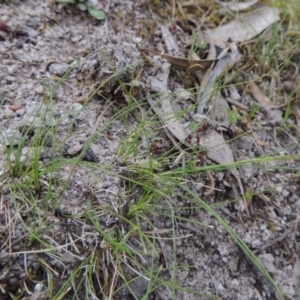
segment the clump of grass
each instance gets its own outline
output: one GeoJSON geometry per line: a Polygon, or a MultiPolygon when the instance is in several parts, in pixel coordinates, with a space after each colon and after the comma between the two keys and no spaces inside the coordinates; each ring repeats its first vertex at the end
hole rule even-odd
{"type": "MultiPolygon", "coordinates": [[[[192,223],[194,230],[201,232],[205,227],[214,230],[201,222],[190,218],[185,215],[186,210],[204,211],[217,220],[258,270],[268,279],[283,298],[283,293],[253,253],[233,229],[217,212],[217,207],[225,204],[239,202],[235,198],[219,203],[208,204],[190,188],[189,183],[195,174],[205,177],[208,171],[215,172],[242,167],[257,168],[272,170],[280,167],[268,164],[299,159],[299,155],[279,155],[275,153],[226,165],[212,165],[202,166],[199,157],[200,149],[186,149],[188,160],[178,163],[177,159],[182,153],[181,145],[175,144],[155,158],[151,146],[153,137],[159,137],[164,127],[149,108],[142,115],[146,99],[141,100],[142,104],[135,102],[131,89],[124,85],[124,92],[129,100],[127,106],[117,110],[90,138],[86,144],[85,149],[116,119],[123,119],[124,127],[129,128],[130,124],[128,116],[132,114],[138,115],[139,121],[136,126],[123,140],[110,165],[93,164],[81,161],[80,156],[70,159],[55,155],[57,149],[61,149],[65,143],[57,139],[57,124],[49,128],[46,134],[42,129],[35,129],[34,137],[30,137],[34,122],[27,127],[18,146],[11,145],[6,149],[7,161],[6,170],[0,174],[0,180],[4,193],[11,196],[16,218],[9,223],[12,228],[20,224],[24,229],[22,240],[23,250],[12,255],[34,254],[38,257],[39,267],[35,273],[28,272],[20,285],[20,290],[10,293],[19,298],[28,290],[27,285],[37,280],[44,281],[50,299],[69,299],[112,298],[117,295],[131,294],[137,299],[146,299],[163,285],[171,289],[174,300],[179,291],[214,299],[219,298],[195,290],[179,286],[177,282],[177,274],[181,268],[194,268],[189,265],[180,266],[176,254],[178,235],[178,224],[183,221],[192,223]],[[67,192],[72,189],[72,179],[78,169],[87,171],[94,181],[90,183],[89,190],[82,194],[82,199],[86,202],[84,212],[72,215],[61,212],[60,207],[67,192]],[[98,203],[95,194],[97,184],[107,176],[117,176],[126,187],[122,193],[112,194],[107,203],[98,203]],[[170,241],[173,248],[172,265],[167,260],[165,267],[158,263],[164,239],[170,241]],[[28,165],[21,162],[22,151],[30,138],[33,149],[31,161],[28,165]],[[47,164],[41,165],[41,155],[50,138],[53,154],[47,164]],[[62,167],[70,170],[67,181],[60,181],[62,167]],[[143,290],[139,292],[134,283],[137,279],[144,283],[143,290]],[[175,199],[181,199],[188,205],[177,208],[175,199]],[[163,275],[171,270],[172,278],[165,280],[163,275]],[[163,221],[169,225],[159,229],[157,223],[163,221]],[[57,238],[59,234],[64,234],[64,239],[57,238]],[[86,240],[93,240],[90,244],[86,240]]],[[[284,68],[292,56],[278,39],[279,29],[274,27],[271,40],[268,45],[263,44],[256,55],[259,60],[264,52],[269,56],[267,70],[272,77],[272,71],[284,68]],[[277,60],[278,55],[283,55],[283,63],[277,60]]],[[[49,114],[49,108],[54,104],[50,95],[47,107],[41,115],[43,121],[49,114]]],[[[236,123],[241,117],[238,113],[229,111],[231,123],[236,123]]],[[[250,112],[250,120],[254,117],[258,109],[254,104],[250,112]]],[[[260,191],[248,191],[247,200],[260,191]]],[[[54,91],[67,79],[62,79],[55,87],[54,91]]],[[[12,251],[9,245],[3,247],[6,252],[12,251]]],[[[287,16],[287,20],[293,21],[294,16],[287,16]]],[[[260,59],[258,65],[264,63],[260,59]]]]}

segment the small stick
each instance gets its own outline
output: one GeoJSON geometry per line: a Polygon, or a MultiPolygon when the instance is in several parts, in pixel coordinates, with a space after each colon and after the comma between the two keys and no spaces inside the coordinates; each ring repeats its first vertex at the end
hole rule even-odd
{"type": "Polygon", "coordinates": [[[207,174],[211,184],[210,188],[209,186],[208,189],[204,194],[206,196],[208,196],[212,194],[215,189],[215,181],[210,171],[207,171],[207,174]]]}
{"type": "Polygon", "coordinates": [[[109,106],[110,105],[106,103],[103,109],[101,114],[98,117],[92,130],[90,135],[93,136],[95,133],[99,125],[99,124],[103,117],[106,111],[109,106]]]}

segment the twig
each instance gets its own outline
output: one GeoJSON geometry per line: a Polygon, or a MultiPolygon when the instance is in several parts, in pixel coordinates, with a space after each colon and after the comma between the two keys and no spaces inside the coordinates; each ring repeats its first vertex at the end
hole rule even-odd
{"type": "Polygon", "coordinates": [[[207,191],[203,194],[206,196],[208,196],[212,194],[215,189],[215,181],[210,171],[207,171],[207,174],[211,184],[211,186],[209,186],[207,191]]]}
{"type": "Polygon", "coordinates": [[[249,108],[246,106],[236,101],[229,97],[226,97],[226,101],[235,106],[238,107],[243,110],[248,111],[249,111],[249,108]]]}
{"type": "Polygon", "coordinates": [[[196,233],[200,235],[202,237],[206,236],[205,235],[203,232],[196,228],[192,226],[184,224],[184,223],[179,222],[177,223],[179,227],[183,228],[196,233]]]}
{"type": "Polygon", "coordinates": [[[98,117],[92,130],[90,135],[93,136],[95,133],[99,125],[99,124],[103,117],[106,111],[110,104],[106,103],[101,113],[98,117]]]}

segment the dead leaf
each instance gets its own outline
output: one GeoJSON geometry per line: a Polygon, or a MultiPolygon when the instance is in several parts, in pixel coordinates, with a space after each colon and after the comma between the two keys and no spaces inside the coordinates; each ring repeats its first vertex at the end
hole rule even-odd
{"type": "Polygon", "coordinates": [[[241,58],[241,54],[237,50],[220,58],[213,70],[209,75],[209,79],[208,77],[207,82],[205,85],[201,86],[199,97],[198,101],[199,105],[197,109],[197,114],[203,114],[203,111],[206,104],[211,98],[212,94],[216,91],[215,87],[216,81],[221,74],[229,67],[233,65],[235,63],[241,58]]]}
{"type": "Polygon", "coordinates": [[[220,164],[229,164],[234,162],[234,159],[231,148],[229,146],[225,141],[225,140],[222,135],[218,133],[215,131],[211,131],[211,132],[202,138],[200,140],[200,146],[202,146],[207,152],[207,157],[215,162],[219,163],[220,164]]]}
{"type": "MultiPolygon", "coordinates": [[[[213,161],[221,165],[234,163],[234,157],[232,151],[230,147],[226,142],[223,136],[215,131],[211,131],[210,133],[200,139],[199,144],[205,149],[207,153],[207,157],[213,161]]],[[[239,173],[237,169],[230,169],[230,173],[235,177],[240,189],[243,199],[240,204],[239,208],[241,211],[245,211],[247,209],[244,190],[240,177],[239,173]]]]}
{"type": "Polygon", "coordinates": [[[223,6],[223,7],[233,11],[240,11],[248,9],[250,7],[256,3],[257,3],[257,0],[250,0],[245,2],[233,1],[224,3],[224,2],[219,1],[217,2],[223,6]]]}
{"type": "Polygon", "coordinates": [[[212,30],[206,32],[205,37],[205,41],[218,46],[222,49],[226,47],[226,42],[230,39],[234,42],[242,42],[251,39],[263,31],[271,25],[280,19],[279,14],[279,9],[267,7],[263,7],[258,9],[254,10],[249,13],[245,14],[240,14],[238,19],[232,21],[227,24],[221,26],[212,30]]]}
{"type": "Polygon", "coordinates": [[[165,25],[161,25],[160,27],[161,29],[162,35],[164,39],[167,50],[169,53],[173,51],[179,52],[179,48],[175,40],[174,38],[173,40],[173,36],[169,30],[165,25]]]}
{"type": "Polygon", "coordinates": [[[172,65],[180,69],[186,70],[190,72],[192,72],[198,70],[205,70],[209,68],[213,63],[217,61],[217,59],[205,60],[191,60],[184,58],[174,56],[162,53],[159,52],[154,50],[145,48],[141,48],[142,51],[147,51],[155,54],[160,56],[164,59],[166,60],[172,65]]]}
{"type": "Polygon", "coordinates": [[[160,94],[160,97],[155,101],[150,97],[146,97],[150,105],[155,112],[168,129],[179,141],[184,142],[188,134],[182,126],[176,115],[176,111],[174,108],[174,103],[173,99],[171,95],[168,91],[168,79],[170,68],[170,64],[166,62],[161,66],[162,73],[160,77],[162,79],[160,80],[156,77],[149,76],[151,83],[151,90],[160,94]]]}
{"type": "Polygon", "coordinates": [[[213,120],[217,120],[219,124],[224,126],[229,127],[230,125],[230,123],[228,119],[228,111],[230,108],[228,103],[225,98],[224,98],[220,92],[218,92],[216,96],[212,99],[212,107],[210,112],[210,116],[213,120]]]}
{"type": "Polygon", "coordinates": [[[172,97],[168,97],[168,99],[165,95],[163,100],[159,99],[155,101],[148,97],[148,101],[152,108],[158,116],[163,122],[166,126],[167,128],[178,141],[185,142],[186,138],[187,138],[188,134],[182,126],[172,107],[172,97]]]}
{"type": "Polygon", "coordinates": [[[264,94],[260,88],[254,81],[250,80],[249,85],[250,91],[253,96],[257,102],[259,102],[265,109],[269,109],[273,108],[273,106],[269,98],[264,94]]]}

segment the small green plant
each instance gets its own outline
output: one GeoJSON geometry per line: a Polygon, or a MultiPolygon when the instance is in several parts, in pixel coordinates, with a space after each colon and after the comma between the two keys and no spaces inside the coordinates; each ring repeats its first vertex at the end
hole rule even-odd
{"type": "Polygon", "coordinates": [[[228,118],[230,123],[233,124],[238,123],[236,122],[242,119],[242,117],[238,112],[228,109],[227,112],[228,118]]]}
{"type": "Polygon", "coordinates": [[[78,8],[82,10],[88,10],[89,14],[93,17],[98,20],[103,20],[105,19],[105,15],[104,11],[95,9],[92,6],[92,5],[91,1],[85,0],[87,1],[81,0],[56,0],[56,2],[61,3],[70,3],[77,4],[78,8]]]}
{"type": "Polygon", "coordinates": [[[254,101],[251,105],[250,110],[250,114],[249,112],[250,119],[253,119],[256,115],[259,110],[259,107],[254,101]]]}

